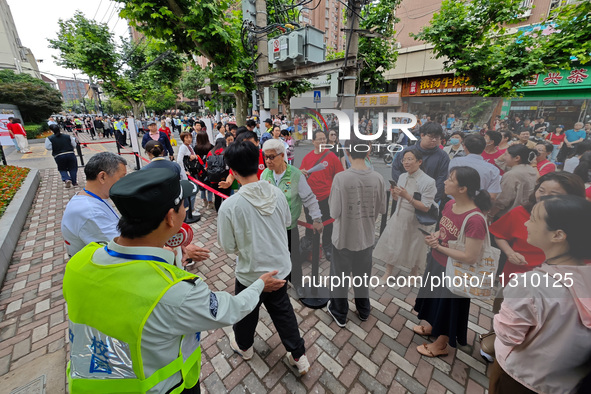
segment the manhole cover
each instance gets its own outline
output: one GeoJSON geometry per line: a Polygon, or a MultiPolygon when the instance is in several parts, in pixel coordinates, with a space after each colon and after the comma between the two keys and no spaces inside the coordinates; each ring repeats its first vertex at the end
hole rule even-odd
{"type": "Polygon", "coordinates": [[[45,375],[41,375],[41,376],[28,383],[28,384],[19,388],[12,390],[10,394],[45,394],[45,388],[44,390],[45,382],[45,375]]]}

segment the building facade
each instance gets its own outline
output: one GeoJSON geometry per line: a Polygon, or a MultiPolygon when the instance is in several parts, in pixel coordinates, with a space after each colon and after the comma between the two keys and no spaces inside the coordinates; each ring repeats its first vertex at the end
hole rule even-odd
{"type": "Polygon", "coordinates": [[[337,0],[320,0],[320,3],[314,5],[314,9],[302,9],[300,13],[300,24],[312,26],[326,33],[325,34],[326,53],[344,51],[346,43],[345,34],[341,29],[344,28],[344,18],[343,16],[344,4],[337,0]]]}
{"type": "Polygon", "coordinates": [[[23,46],[20,40],[10,9],[6,0],[0,0],[0,69],[8,69],[13,70],[18,73],[25,73],[41,80],[41,75],[35,58],[30,49],[23,46]]]}
{"type": "Polygon", "coordinates": [[[58,88],[62,94],[65,104],[73,101],[81,102],[83,99],[92,98],[92,89],[90,89],[89,84],[82,81],[70,79],[57,79],[58,88]]]}
{"type": "MultiPolygon", "coordinates": [[[[428,25],[434,14],[440,10],[442,0],[423,0],[419,3],[412,0],[402,0],[396,14],[399,20],[395,27],[399,55],[395,67],[383,73],[386,79],[396,83],[401,99],[401,111],[419,114],[429,114],[434,121],[438,116],[454,113],[458,116],[468,104],[468,98],[476,89],[466,80],[444,70],[444,58],[436,59],[431,45],[414,39],[409,33],[419,33],[422,27],[428,25]]],[[[587,109],[591,101],[591,81],[588,77],[589,67],[577,67],[577,70],[556,70],[549,74],[532,76],[532,81],[518,91],[523,97],[518,99],[504,100],[502,105],[494,112],[504,117],[517,114],[532,119],[542,116],[551,123],[572,123],[578,120],[588,120],[591,116],[587,109]]],[[[579,0],[524,0],[523,4],[527,9],[519,23],[511,26],[510,29],[529,30],[540,27],[539,21],[546,19],[552,10],[561,5],[578,1],[579,0]]]]}

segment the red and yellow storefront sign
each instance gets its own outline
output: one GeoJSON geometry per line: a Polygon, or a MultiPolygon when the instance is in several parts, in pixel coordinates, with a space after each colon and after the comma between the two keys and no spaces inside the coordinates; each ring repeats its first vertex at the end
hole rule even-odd
{"type": "Polygon", "coordinates": [[[442,76],[433,76],[409,79],[403,84],[402,93],[402,97],[427,96],[453,95],[462,94],[472,94],[479,90],[470,84],[468,78],[451,75],[444,75],[442,76]]]}

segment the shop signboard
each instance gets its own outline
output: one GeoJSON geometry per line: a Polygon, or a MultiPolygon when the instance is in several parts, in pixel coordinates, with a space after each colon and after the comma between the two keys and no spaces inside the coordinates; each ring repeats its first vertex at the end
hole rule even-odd
{"type": "Polygon", "coordinates": [[[395,107],[400,106],[400,97],[399,93],[377,93],[379,94],[374,94],[356,95],[356,108],[391,107],[395,107]]]}
{"type": "Polygon", "coordinates": [[[532,76],[530,80],[526,81],[519,91],[538,91],[551,90],[574,89],[591,89],[591,67],[587,66],[576,66],[569,70],[554,70],[544,74],[537,74],[532,76]]]}
{"type": "Polygon", "coordinates": [[[451,75],[441,75],[439,76],[432,76],[410,79],[403,85],[402,96],[405,97],[430,96],[441,96],[465,94],[473,94],[479,90],[470,84],[469,78],[451,75]]]}

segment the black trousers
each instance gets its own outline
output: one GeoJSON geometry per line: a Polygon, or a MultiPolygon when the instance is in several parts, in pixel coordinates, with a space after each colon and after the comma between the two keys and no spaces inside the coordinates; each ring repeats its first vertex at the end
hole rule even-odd
{"type": "MultiPolygon", "coordinates": [[[[346,249],[341,249],[333,248],[333,259],[331,263],[331,276],[342,279],[352,274],[353,278],[362,278],[367,274],[367,283],[358,283],[359,279],[352,280],[352,284],[354,289],[356,307],[361,317],[368,318],[371,309],[369,297],[369,277],[371,276],[372,264],[372,247],[359,251],[353,251],[346,249]]],[[[346,320],[349,308],[348,303],[348,297],[349,283],[345,282],[347,284],[332,289],[330,305],[332,314],[341,322],[346,322],[346,320]]]]}
{"type": "MultiPolygon", "coordinates": [[[[299,359],[305,352],[305,345],[304,340],[300,335],[295,314],[287,293],[287,281],[283,287],[278,290],[271,292],[263,292],[260,297],[257,307],[248,315],[233,326],[236,341],[240,349],[245,350],[253,346],[256,327],[259,321],[259,311],[261,304],[264,304],[270,316],[282,342],[287,351],[292,353],[293,359],[299,359]]],[[[237,280],[235,282],[235,295],[247,288],[237,280]]]]}
{"type": "MultiPolygon", "coordinates": [[[[217,191],[218,191],[225,195],[230,196],[232,191],[232,188],[230,187],[226,189],[218,188],[220,187],[216,184],[211,184],[211,187],[217,191]]],[[[214,194],[214,206],[217,213],[223,201],[222,197],[218,196],[219,195],[214,194]]]]}
{"type": "MultiPolygon", "coordinates": [[[[325,250],[332,250],[332,243],[331,239],[332,235],[333,223],[325,226],[322,233],[322,248],[325,250]]],[[[324,222],[330,219],[330,210],[328,201],[328,197],[327,199],[318,202],[319,206],[322,216],[322,221],[324,222]]],[[[307,209],[304,209],[307,223],[313,224],[313,221],[307,209]]],[[[305,234],[310,240],[313,235],[313,230],[307,228],[305,234]]]]}

